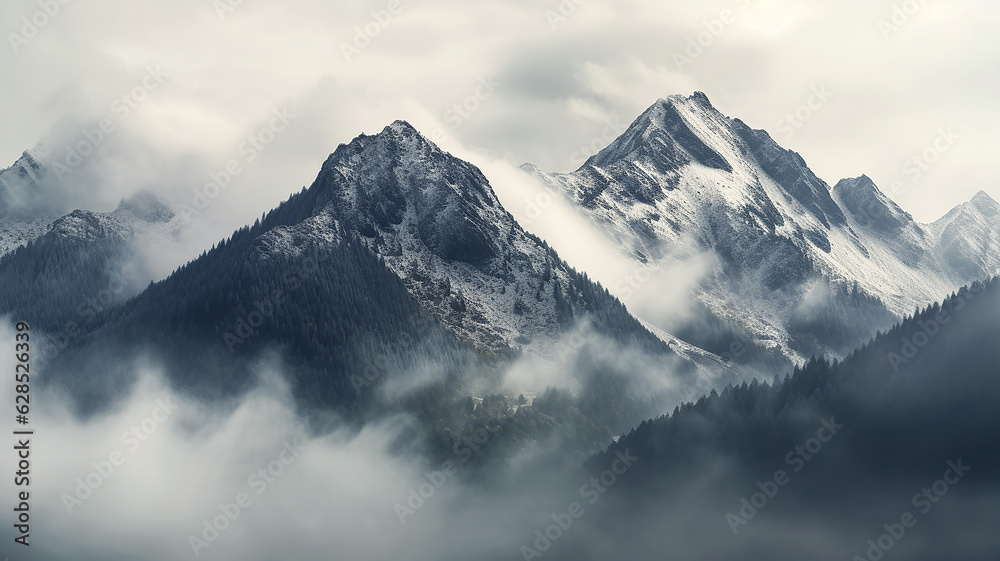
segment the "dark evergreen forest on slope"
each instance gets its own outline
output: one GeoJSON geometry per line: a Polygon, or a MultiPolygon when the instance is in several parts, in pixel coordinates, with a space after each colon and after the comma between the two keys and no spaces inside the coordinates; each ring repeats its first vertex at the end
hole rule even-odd
{"type": "MultiPolygon", "coordinates": [[[[877,540],[908,511],[918,522],[891,552],[892,558],[912,560],[996,558],[1000,545],[995,532],[1000,486],[1000,280],[974,284],[907,319],[839,363],[817,359],[774,381],[730,386],[658,418],[646,421],[587,462],[587,472],[594,476],[615,465],[620,453],[637,459],[582,524],[616,537],[618,556],[629,559],[660,559],[656,551],[672,551],[678,558],[727,559],[765,560],[777,558],[838,559],[867,558],[868,539],[877,540]]],[[[556,559],[594,558],[594,547],[608,547],[591,541],[584,527],[570,539],[562,541],[545,556],[556,559]]]]}

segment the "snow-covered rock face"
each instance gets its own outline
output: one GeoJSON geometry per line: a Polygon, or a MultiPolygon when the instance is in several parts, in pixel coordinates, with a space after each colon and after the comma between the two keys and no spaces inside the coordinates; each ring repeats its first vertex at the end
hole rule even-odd
{"type": "Polygon", "coordinates": [[[960,281],[967,279],[979,279],[998,274],[1000,270],[1000,205],[985,192],[980,191],[969,202],[958,206],[940,219],[926,227],[933,235],[935,242],[934,252],[939,261],[952,271],[954,278],[960,281]]]}
{"type": "Polygon", "coordinates": [[[65,238],[76,238],[83,241],[109,237],[127,240],[152,236],[151,241],[157,242],[157,237],[172,236],[182,224],[168,204],[150,192],[142,191],[123,201],[115,211],[102,213],[85,210],[76,210],[64,216],[66,209],[58,210],[62,202],[52,189],[57,180],[40,147],[27,151],[10,167],[0,171],[0,257],[51,231],[65,238]]]}
{"type": "Polygon", "coordinates": [[[116,242],[140,242],[148,246],[170,242],[184,223],[167,203],[151,192],[141,191],[127,199],[122,200],[118,208],[111,212],[95,212],[77,209],[67,214],[56,210],[61,202],[53,193],[53,182],[57,181],[40,146],[26,152],[10,167],[0,171],[0,257],[48,234],[67,240],[86,242],[109,240],[116,242]]]}
{"type": "MultiPolygon", "coordinates": [[[[700,91],[691,97],[673,96],[658,101],[638,118],[623,135],[571,174],[547,174],[528,164],[523,168],[570,198],[640,263],[711,250],[719,256],[720,268],[705,279],[695,294],[713,313],[745,329],[767,345],[779,344],[794,361],[807,358],[794,350],[792,326],[818,283],[831,283],[847,295],[857,286],[861,293],[877,298],[897,317],[939,299],[958,286],[998,271],[997,206],[984,192],[933,225],[920,225],[877,189],[867,176],[841,181],[834,189],[813,174],[799,154],[780,147],[765,131],[753,130],[741,121],[722,115],[700,91]]],[[[872,318],[892,318],[872,302],[872,318]]]]}
{"type": "Polygon", "coordinates": [[[47,212],[34,212],[32,208],[36,199],[39,195],[39,185],[48,173],[37,150],[28,150],[13,165],[0,171],[0,257],[44,234],[56,216],[47,212]]]}
{"type": "Polygon", "coordinates": [[[68,240],[86,242],[98,242],[108,240],[125,242],[150,241],[161,241],[165,243],[174,236],[183,225],[183,220],[171,210],[168,204],[150,192],[141,192],[128,199],[123,200],[114,212],[95,212],[79,209],[55,220],[49,225],[46,235],[60,237],[68,240]]]}
{"type": "Polygon", "coordinates": [[[506,354],[513,348],[533,357],[554,357],[556,349],[578,321],[597,314],[606,327],[613,324],[624,338],[646,339],[651,346],[657,341],[618,303],[564,263],[547,244],[525,232],[503,207],[480,169],[439,149],[406,123],[398,120],[376,135],[363,135],[340,147],[326,160],[313,186],[289,202],[296,210],[287,225],[267,231],[254,246],[262,260],[271,252],[293,254],[310,243],[336,243],[342,235],[356,236],[398,276],[419,305],[462,339],[486,354],[506,354]]]}
{"type": "Polygon", "coordinates": [[[470,263],[485,262],[497,256],[500,249],[497,239],[504,227],[510,228],[512,221],[500,205],[481,172],[469,164],[449,156],[425,139],[406,122],[397,121],[375,136],[361,136],[348,145],[340,147],[324,165],[323,174],[328,174],[336,211],[346,226],[366,236],[394,232],[405,224],[422,244],[440,258],[470,263]]]}
{"type": "Polygon", "coordinates": [[[30,205],[31,199],[35,196],[39,184],[48,173],[42,162],[38,150],[30,150],[24,152],[20,158],[11,166],[0,171],[0,216],[6,216],[18,214],[21,209],[30,205]]]}
{"type": "Polygon", "coordinates": [[[509,347],[539,354],[552,345],[568,325],[569,313],[586,314],[570,301],[575,290],[572,273],[543,242],[525,233],[500,203],[484,175],[472,165],[442,151],[405,122],[397,121],[376,135],[363,135],[346,145],[341,145],[326,161],[313,188],[322,193],[315,215],[282,231],[281,236],[289,239],[320,238],[336,224],[356,233],[398,275],[418,302],[458,335],[483,350],[499,352],[509,347]]]}

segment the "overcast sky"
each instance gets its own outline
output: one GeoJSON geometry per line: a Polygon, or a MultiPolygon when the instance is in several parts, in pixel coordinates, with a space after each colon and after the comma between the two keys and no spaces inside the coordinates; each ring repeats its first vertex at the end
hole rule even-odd
{"type": "Polygon", "coordinates": [[[185,193],[237,155],[242,138],[273,122],[272,111],[287,107],[297,115],[243,172],[226,197],[241,221],[260,213],[312,181],[327,153],[361,133],[375,133],[395,119],[406,119],[445,148],[490,171],[529,162],[549,170],[571,170],[579,165],[582,146],[598,147],[659,97],[702,90],[722,112],[769,131],[780,143],[801,153],[817,174],[829,182],[866,173],[918,220],[929,222],[982,189],[1000,200],[1000,188],[992,170],[1000,112],[997,105],[1000,5],[994,0],[911,1],[891,0],[748,0],[672,2],[649,0],[398,1],[324,2],[313,0],[177,0],[140,3],[122,0],[52,0],[54,16],[43,16],[39,0],[7,0],[0,8],[0,23],[7,40],[0,52],[2,134],[0,140],[0,168],[12,163],[23,150],[43,141],[58,158],[83,137],[81,131],[107,117],[117,126],[104,142],[102,158],[120,160],[118,192],[164,184],[185,193]],[[127,115],[119,98],[143,83],[149,68],[158,69],[127,115]],[[952,138],[925,154],[935,163],[905,167],[950,129],[952,138]],[[448,110],[464,100],[477,109],[463,115],[448,110]],[[809,118],[795,126],[783,118],[796,112],[809,118]],[[824,90],[833,94],[823,101],[810,92],[824,90]],[[689,47],[699,36],[705,47],[689,47]],[[366,26],[373,36],[357,36],[366,26]]]}

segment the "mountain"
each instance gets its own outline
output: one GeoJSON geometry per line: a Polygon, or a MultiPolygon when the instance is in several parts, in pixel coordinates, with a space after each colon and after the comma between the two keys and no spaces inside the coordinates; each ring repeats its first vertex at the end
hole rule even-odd
{"type": "Polygon", "coordinates": [[[58,213],[53,212],[47,204],[39,208],[43,183],[51,176],[43,161],[42,150],[36,149],[23,152],[19,159],[9,167],[0,171],[0,257],[44,234],[53,220],[58,217],[58,213]]]}
{"type": "Polygon", "coordinates": [[[141,192],[121,202],[116,210],[105,213],[77,210],[48,224],[45,232],[0,258],[0,314],[9,313],[41,329],[63,335],[69,322],[81,329],[101,312],[137,294],[149,279],[138,244],[165,245],[176,235],[183,223],[167,204],[150,193],[141,192]]]}
{"type": "Polygon", "coordinates": [[[169,205],[151,193],[142,191],[124,200],[112,212],[95,212],[79,209],[68,212],[65,189],[49,165],[41,147],[26,151],[11,167],[0,172],[0,287],[0,314],[12,314],[64,341],[69,338],[68,331],[80,331],[101,311],[138,293],[151,278],[146,262],[146,248],[170,244],[183,225],[169,205]]]}
{"type": "Polygon", "coordinates": [[[935,222],[926,227],[935,241],[935,257],[952,271],[957,279],[984,278],[997,273],[997,265],[1000,261],[1000,205],[983,191],[979,191],[969,202],[960,205],[935,222]]]}
{"type": "Polygon", "coordinates": [[[1000,496],[1000,450],[996,446],[1000,416],[995,404],[1000,397],[1000,378],[996,376],[1000,352],[995,342],[1000,335],[1000,279],[962,288],[942,302],[928,306],[842,361],[814,360],[780,381],[737,385],[675,409],[674,413],[644,422],[587,463],[591,475],[605,470],[623,455],[637,459],[602,503],[572,536],[546,555],[556,559],[589,559],[588,527],[618,537],[621,558],[646,559],[648,551],[685,558],[722,559],[738,550],[740,559],[874,559],[886,555],[920,561],[944,558],[989,559],[1000,553],[1000,542],[989,530],[989,508],[1000,496]],[[906,512],[918,522],[899,525],[906,512]],[[970,541],[961,536],[994,536],[970,541]]]}
{"type": "Polygon", "coordinates": [[[574,407],[603,429],[603,437],[640,419],[643,413],[662,407],[663,387],[676,394],[694,392],[694,376],[726,374],[728,366],[719,358],[687,348],[680,355],[636,320],[618,299],[561,260],[546,243],[523,230],[501,204],[479,169],[440,150],[405,122],[397,121],[375,135],[362,135],[331,153],[311,186],[131,300],[104,313],[92,334],[63,355],[49,376],[74,388],[73,393],[93,405],[128,384],[128,367],[110,373],[101,357],[114,348],[124,356],[159,357],[177,386],[204,395],[224,397],[252,385],[254,364],[274,351],[285,359],[297,398],[305,405],[357,413],[373,409],[385,386],[428,387],[450,399],[500,388],[504,368],[524,359],[524,369],[568,368],[579,386],[574,407]]]}
{"type": "Polygon", "coordinates": [[[881,192],[868,177],[845,179],[832,188],[815,175],[800,155],[781,147],[764,131],[754,129],[717,111],[701,91],[689,97],[673,96],[658,101],[635,120],[623,134],[573,173],[546,173],[526,163],[523,169],[569,199],[640,264],[710,254],[717,265],[699,282],[691,317],[673,318],[657,326],[718,355],[735,339],[749,348],[771,352],[772,363],[802,363],[812,355],[843,356],[908,313],[962,285],[1000,271],[1000,239],[995,237],[995,202],[983,193],[933,225],[920,225],[881,192]]]}
{"type": "Polygon", "coordinates": [[[415,299],[460,337],[484,351],[499,352],[512,348],[539,356],[550,352],[576,318],[590,318],[597,330],[624,341],[634,341],[650,349],[662,348],[662,343],[643,328],[615,298],[566,265],[546,243],[522,229],[500,203],[483,174],[472,165],[444,153],[405,122],[397,121],[376,136],[362,136],[332,154],[314,186],[326,195],[321,212],[357,234],[404,283],[415,299]]]}

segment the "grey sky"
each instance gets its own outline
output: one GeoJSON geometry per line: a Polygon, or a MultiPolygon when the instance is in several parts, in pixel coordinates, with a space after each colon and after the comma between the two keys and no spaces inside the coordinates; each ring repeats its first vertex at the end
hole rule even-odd
{"type": "Polygon", "coordinates": [[[449,150],[483,167],[485,172],[529,161],[549,170],[568,170],[580,163],[581,147],[601,145],[601,135],[628,123],[659,97],[702,89],[722,112],[769,131],[780,143],[801,153],[817,173],[829,182],[866,173],[918,220],[932,221],[982,188],[1000,200],[1000,188],[991,171],[1000,112],[995,102],[1000,45],[993,36],[1000,21],[1000,5],[989,1],[843,0],[837,1],[739,0],[695,2],[564,0],[483,2],[388,0],[333,4],[319,1],[183,0],[136,3],[122,0],[53,2],[55,16],[44,17],[36,0],[12,0],[0,6],[0,27],[7,40],[0,53],[2,135],[0,139],[0,165],[9,165],[24,150],[43,140],[56,156],[104,117],[117,124],[100,157],[116,161],[115,196],[141,186],[159,185],[147,175],[151,160],[177,174],[159,182],[183,194],[235,155],[242,139],[268,123],[272,110],[289,105],[299,116],[239,178],[241,195],[226,194],[225,207],[235,209],[231,226],[259,214],[311,181],[325,156],[360,133],[374,133],[395,119],[405,119],[449,150]],[[141,83],[150,65],[170,75],[122,120],[113,103],[141,83]],[[924,169],[907,162],[925,152],[949,126],[957,138],[924,169]],[[824,103],[816,99],[799,129],[783,120],[809,102],[814,88],[833,93],[824,103]],[[451,108],[479,92],[476,109],[465,116],[451,108]],[[378,32],[367,45],[356,33],[367,25],[378,32]],[[45,22],[32,38],[22,18],[45,22]],[[687,51],[700,32],[705,48],[687,51]],[[897,28],[880,27],[880,20],[891,24],[895,7],[897,28]],[[680,66],[675,53],[691,57],[680,66]],[[375,25],[375,11],[387,24],[375,25]]]}

